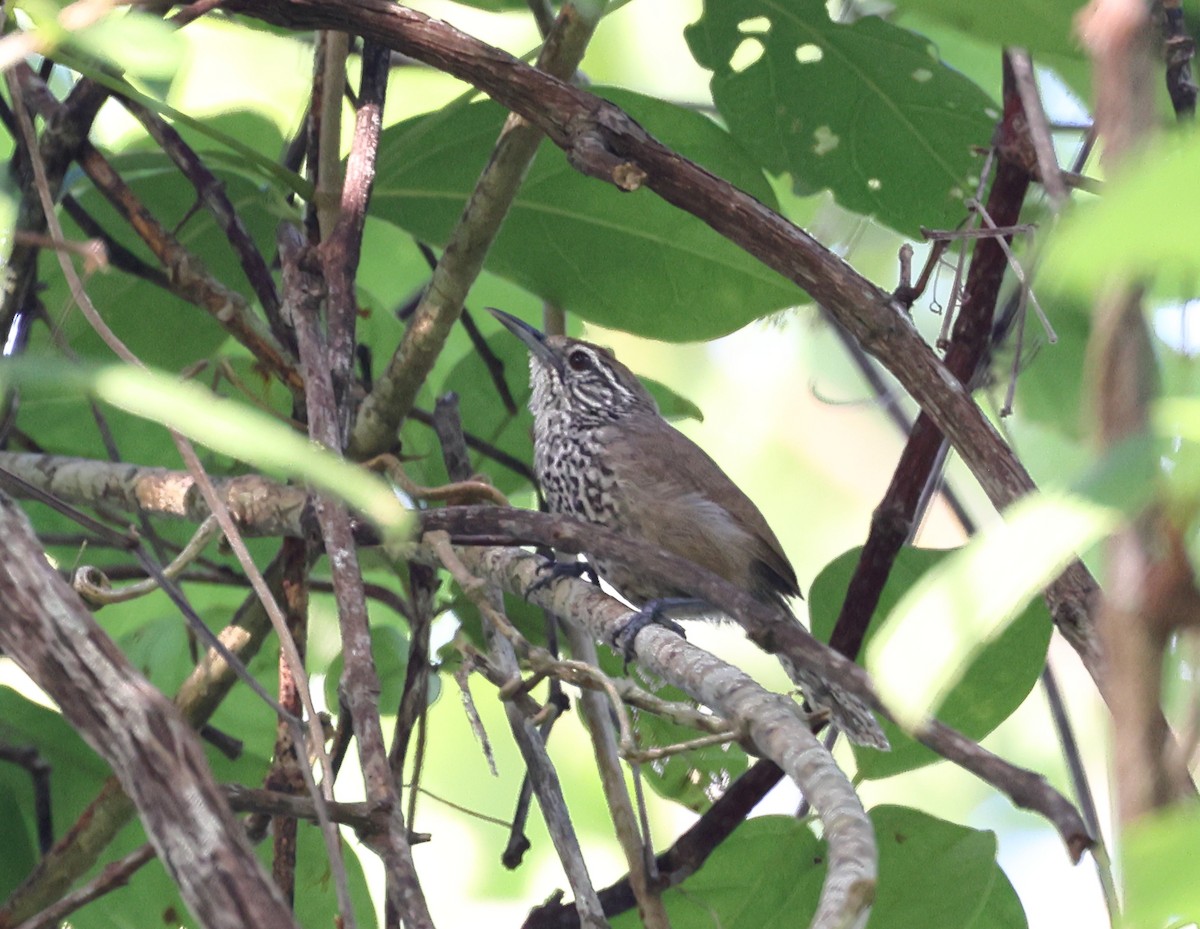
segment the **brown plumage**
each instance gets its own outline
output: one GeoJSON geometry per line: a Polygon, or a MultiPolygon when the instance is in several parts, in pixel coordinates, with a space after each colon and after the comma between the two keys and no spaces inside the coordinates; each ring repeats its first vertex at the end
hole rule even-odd
{"type": "MultiPolygon", "coordinates": [[[[787,609],[787,599],[801,595],[795,573],[779,542],[758,508],[703,450],[662,418],[654,401],[636,377],[607,350],[587,342],[562,336],[546,336],[511,315],[492,309],[493,314],[530,348],[531,408],[534,418],[535,471],[551,511],[576,515],[679,556],[718,575],[763,602],[781,607],[781,621],[798,622],[787,609]]],[[[815,704],[829,707],[833,720],[855,741],[884,748],[887,742],[867,708],[851,695],[833,691],[810,674],[783,661],[785,668],[815,704]]],[[[599,574],[632,603],[641,608],[660,600],[695,597],[696,592],[660,583],[624,564],[593,558],[599,574]]],[[[701,615],[721,616],[710,608],[700,607],[701,615]]]]}

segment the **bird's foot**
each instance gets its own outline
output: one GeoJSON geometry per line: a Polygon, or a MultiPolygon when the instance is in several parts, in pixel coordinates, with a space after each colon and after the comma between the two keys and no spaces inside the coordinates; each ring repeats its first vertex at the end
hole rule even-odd
{"type": "Polygon", "coordinates": [[[571,577],[585,579],[598,586],[599,578],[594,568],[587,561],[560,561],[550,558],[537,568],[541,576],[525,589],[525,597],[547,586],[561,577],[571,577]]]}
{"type": "Polygon", "coordinates": [[[631,615],[612,636],[613,647],[620,649],[627,663],[635,658],[634,645],[637,634],[649,625],[660,625],[686,639],[684,629],[665,614],[669,610],[684,607],[694,608],[704,605],[704,601],[693,598],[660,598],[648,602],[639,610],[631,615]]]}

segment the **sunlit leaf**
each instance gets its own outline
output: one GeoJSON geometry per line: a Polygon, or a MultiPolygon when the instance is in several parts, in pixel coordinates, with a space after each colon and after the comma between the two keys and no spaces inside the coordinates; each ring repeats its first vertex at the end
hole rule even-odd
{"type": "Polygon", "coordinates": [[[1194,879],[1194,864],[1200,854],[1200,808],[1193,802],[1157,812],[1129,825],[1125,832],[1121,856],[1126,888],[1126,925],[1132,929],[1155,929],[1162,926],[1184,926],[1200,920],[1200,887],[1194,879]]]}
{"type": "Polygon", "coordinates": [[[1119,515],[1114,511],[1078,497],[1039,495],[1018,502],[1005,512],[1003,521],[989,527],[919,580],[896,606],[867,650],[866,659],[885,703],[905,728],[915,728],[929,715],[983,645],[998,635],[1029,601],[1073,559],[1113,529],[1119,515]]]}
{"type": "Polygon", "coordinates": [[[403,533],[412,519],[384,480],[323,450],[277,420],[257,410],[217,396],[195,382],[184,382],[150,370],[120,365],[83,368],[32,360],[8,361],[0,368],[0,381],[8,385],[17,383],[57,394],[89,394],[120,409],[175,430],[213,450],[242,461],[271,474],[301,478],[342,499],[369,516],[387,533],[403,533]]]}
{"type": "MultiPolygon", "coordinates": [[[[1021,706],[1040,676],[1053,626],[1044,602],[1036,597],[1005,629],[979,649],[936,707],[935,716],[973,740],[982,740],[1021,706]]],[[[861,547],[842,554],[820,571],[809,592],[810,618],[814,635],[826,642],[830,637],[861,555],[861,547]]],[[[897,554],[864,639],[868,645],[899,601],[926,575],[951,557],[954,552],[906,547],[897,554]]],[[[877,780],[922,767],[940,760],[938,755],[889,721],[880,720],[892,748],[886,752],[854,746],[859,777],[877,780]]],[[[910,630],[915,637],[927,630],[910,630]]]]}
{"type": "Polygon", "coordinates": [[[1036,51],[1080,57],[1082,53],[1078,42],[1074,40],[1074,17],[1081,5],[1075,0],[1005,0],[999,3],[964,3],[959,0],[898,0],[896,6],[903,10],[916,11],[953,27],[977,40],[989,41],[1001,45],[1015,45],[1036,51]]]}
{"type": "Polygon", "coordinates": [[[1194,182],[1195,165],[1200,161],[1200,135],[1194,132],[1164,137],[1105,183],[1104,197],[1076,206],[1050,239],[1039,281],[1043,287],[1060,287],[1093,297],[1119,284],[1151,282],[1156,295],[1191,298],[1200,269],[1200,253],[1193,247],[1200,207],[1200,190],[1194,182]]]}

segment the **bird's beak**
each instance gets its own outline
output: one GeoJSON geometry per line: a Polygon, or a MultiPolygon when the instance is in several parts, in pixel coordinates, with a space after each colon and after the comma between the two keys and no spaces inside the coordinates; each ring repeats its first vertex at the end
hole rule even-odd
{"type": "Polygon", "coordinates": [[[498,309],[491,307],[487,307],[488,311],[493,315],[511,332],[525,344],[533,355],[540,360],[558,369],[561,365],[558,356],[546,342],[545,334],[517,317],[498,309]]]}

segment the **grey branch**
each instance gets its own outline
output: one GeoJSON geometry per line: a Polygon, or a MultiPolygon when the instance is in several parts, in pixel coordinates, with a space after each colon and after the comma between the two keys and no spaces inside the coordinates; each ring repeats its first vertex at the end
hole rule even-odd
{"type": "Polygon", "coordinates": [[[63,580],[48,565],[27,518],[9,498],[0,496],[0,531],[6,543],[0,566],[0,645],[60,706],[66,718],[110,765],[137,808],[150,839],[195,917],[204,927],[295,927],[294,919],[269,877],[264,873],[213,778],[196,735],[173,706],[136,671],[63,580]]]}

